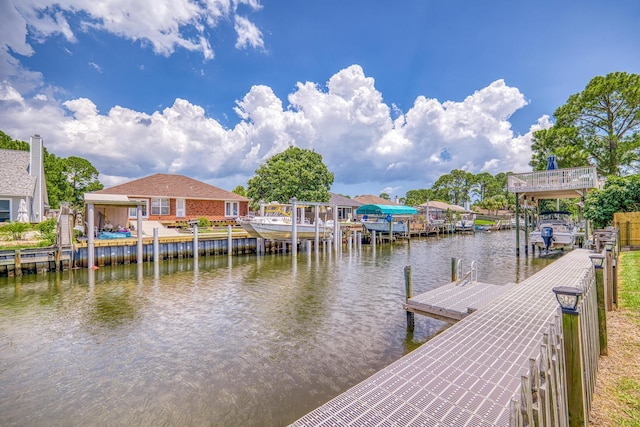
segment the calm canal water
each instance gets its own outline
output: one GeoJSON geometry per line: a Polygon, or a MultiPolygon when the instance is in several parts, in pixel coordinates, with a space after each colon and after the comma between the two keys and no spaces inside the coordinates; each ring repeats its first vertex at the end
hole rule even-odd
{"type": "Polygon", "coordinates": [[[440,286],[450,279],[450,257],[463,258],[466,270],[472,258],[479,262],[479,280],[499,284],[523,280],[552,260],[533,257],[515,257],[515,232],[506,231],[439,238],[425,238],[372,248],[364,244],[361,251],[343,249],[342,254],[310,254],[233,257],[201,258],[195,267],[193,260],[166,261],[155,270],[153,265],[102,268],[92,273],[84,270],[18,278],[0,278],[0,426],[117,426],[280,426],[288,424],[406,354],[446,327],[442,322],[417,315],[414,334],[406,331],[403,267],[412,265],[415,294],[440,286]]]}

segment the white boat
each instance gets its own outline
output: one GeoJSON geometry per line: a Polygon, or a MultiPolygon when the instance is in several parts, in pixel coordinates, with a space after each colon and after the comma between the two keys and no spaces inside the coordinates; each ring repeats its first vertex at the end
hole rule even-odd
{"type": "MultiPolygon", "coordinates": [[[[292,234],[291,205],[269,204],[264,207],[264,216],[236,218],[236,222],[243,227],[251,237],[262,238],[270,240],[288,240],[292,238],[292,234]]],[[[315,224],[310,223],[302,216],[300,216],[296,225],[296,234],[298,239],[314,239],[316,234],[316,229],[315,224]]],[[[327,223],[319,223],[318,228],[318,235],[322,238],[329,237],[333,230],[333,226],[332,222],[327,221],[327,223]]]]}
{"type": "Polygon", "coordinates": [[[387,219],[383,218],[379,218],[375,219],[370,219],[361,221],[363,225],[369,232],[376,231],[376,233],[389,234],[390,228],[392,227],[392,232],[394,234],[407,234],[407,224],[401,221],[394,221],[391,227],[391,223],[387,219]]]}
{"type": "Polygon", "coordinates": [[[463,214],[460,220],[456,221],[455,228],[456,232],[471,232],[475,231],[475,214],[463,214]]]}
{"type": "MultiPolygon", "coordinates": [[[[262,217],[257,221],[251,222],[251,226],[260,237],[270,240],[288,240],[292,238],[293,226],[290,217],[262,217]]],[[[298,239],[305,240],[315,239],[316,233],[316,225],[312,223],[304,222],[296,224],[296,235],[298,239]]],[[[318,223],[318,236],[321,238],[326,238],[331,236],[333,228],[329,222],[325,223],[318,223]]]]}
{"type": "Polygon", "coordinates": [[[570,212],[560,211],[548,212],[540,214],[538,227],[530,233],[530,242],[532,246],[537,247],[541,250],[549,251],[551,249],[572,249],[575,243],[576,232],[578,231],[577,226],[571,221],[570,212]]]}
{"type": "Polygon", "coordinates": [[[272,221],[274,218],[284,220],[283,218],[291,218],[291,205],[283,205],[275,202],[263,206],[263,215],[259,216],[249,216],[236,218],[236,222],[252,237],[257,238],[263,238],[254,228],[254,224],[272,221]]]}

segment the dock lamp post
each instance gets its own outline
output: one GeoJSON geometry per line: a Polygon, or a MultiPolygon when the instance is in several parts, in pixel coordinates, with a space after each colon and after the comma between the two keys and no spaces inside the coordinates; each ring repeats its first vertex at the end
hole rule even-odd
{"type": "Polygon", "coordinates": [[[597,299],[598,326],[599,328],[599,341],[600,355],[608,355],[608,347],[606,314],[607,300],[608,296],[605,291],[604,280],[604,270],[603,272],[605,256],[600,254],[594,254],[589,256],[593,266],[594,267],[597,299]]]}
{"type": "Polygon", "coordinates": [[[562,316],[564,347],[566,370],[566,383],[569,423],[569,427],[581,426],[585,426],[588,419],[588,414],[585,414],[586,406],[584,403],[584,385],[580,321],[580,311],[577,307],[583,293],[582,289],[572,287],[560,286],[552,289],[562,310],[562,316]]]}

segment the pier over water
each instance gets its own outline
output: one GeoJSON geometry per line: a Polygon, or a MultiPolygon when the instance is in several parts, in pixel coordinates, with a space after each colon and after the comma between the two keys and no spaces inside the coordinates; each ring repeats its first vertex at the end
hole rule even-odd
{"type": "Polygon", "coordinates": [[[295,422],[294,426],[365,425],[405,426],[410,425],[433,426],[509,426],[512,399],[519,398],[522,376],[528,373],[531,359],[539,354],[544,335],[558,315],[558,306],[552,288],[558,286],[581,287],[592,271],[588,250],[576,249],[527,279],[516,285],[488,305],[457,323],[399,360],[295,422]]]}

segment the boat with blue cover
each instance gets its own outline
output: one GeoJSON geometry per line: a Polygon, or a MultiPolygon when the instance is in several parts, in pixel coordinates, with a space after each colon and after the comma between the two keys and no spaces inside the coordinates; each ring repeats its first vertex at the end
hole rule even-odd
{"type": "Polygon", "coordinates": [[[376,231],[376,233],[399,235],[408,234],[408,220],[414,215],[418,213],[416,209],[410,206],[396,205],[367,204],[359,207],[356,211],[356,215],[362,215],[361,223],[369,232],[376,231]]]}

